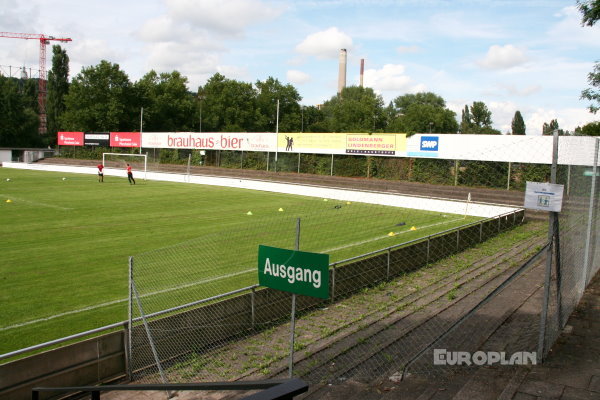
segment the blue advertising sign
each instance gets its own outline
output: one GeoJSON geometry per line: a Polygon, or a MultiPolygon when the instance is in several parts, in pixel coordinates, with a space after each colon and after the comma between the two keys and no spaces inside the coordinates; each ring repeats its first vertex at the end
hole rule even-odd
{"type": "Polygon", "coordinates": [[[423,136],[421,137],[420,146],[420,150],[423,151],[438,151],[439,143],[439,137],[437,136],[423,136]]]}

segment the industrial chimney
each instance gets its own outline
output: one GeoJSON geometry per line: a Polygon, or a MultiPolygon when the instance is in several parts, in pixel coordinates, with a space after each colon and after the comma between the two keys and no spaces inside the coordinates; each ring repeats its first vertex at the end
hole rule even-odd
{"type": "Polygon", "coordinates": [[[364,80],[364,59],[361,59],[360,70],[360,86],[361,88],[365,86],[363,84],[364,80]]]}
{"type": "Polygon", "coordinates": [[[342,90],[346,87],[346,73],[347,57],[347,53],[346,49],[342,49],[340,50],[339,61],[339,65],[338,88],[338,95],[341,94],[342,90]]]}

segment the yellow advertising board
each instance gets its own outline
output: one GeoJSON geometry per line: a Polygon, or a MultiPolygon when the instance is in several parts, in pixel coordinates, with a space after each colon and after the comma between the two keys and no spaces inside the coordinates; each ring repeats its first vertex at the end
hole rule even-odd
{"type": "Polygon", "coordinates": [[[306,153],[339,154],[387,155],[404,155],[406,152],[406,134],[375,134],[353,133],[279,133],[277,146],[279,152],[306,153]]]}

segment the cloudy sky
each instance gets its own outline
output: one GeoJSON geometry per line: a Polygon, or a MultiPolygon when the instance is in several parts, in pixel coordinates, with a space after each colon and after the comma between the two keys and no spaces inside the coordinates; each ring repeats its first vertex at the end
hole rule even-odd
{"type": "MultiPolygon", "coordinates": [[[[494,126],[506,133],[516,110],[522,111],[528,134],[540,134],[543,123],[557,118],[561,128],[569,130],[600,118],[587,112],[587,102],[579,99],[581,90],[588,87],[587,75],[600,58],[600,26],[582,28],[575,0],[208,0],[155,0],[133,1],[97,0],[31,0],[27,2],[0,0],[0,30],[5,32],[38,33],[74,39],[71,43],[62,44],[71,59],[71,76],[78,74],[82,67],[96,65],[103,59],[119,64],[133,82],[152,69],[161,72],[177,70],[188,77],[190,90],[194,91],[217,71],[232,79],[254,82],[271,76],[297,87],[305,105],[319,104],[336,94],[339,48],[348,49],[347,84],[358,85],[361,58],[365,60],[365,85],[374,88],[388,102],[400,95],[429,90],[443,97],[458,116],[466,104],[482,100],[493,113],[494,126]]],[[[0,38],[0,71],[6,76],[14,65],[37,68],[39,42],[0,38]]],[[[50,69],[51,47],[47,63],[50,69]]]]}

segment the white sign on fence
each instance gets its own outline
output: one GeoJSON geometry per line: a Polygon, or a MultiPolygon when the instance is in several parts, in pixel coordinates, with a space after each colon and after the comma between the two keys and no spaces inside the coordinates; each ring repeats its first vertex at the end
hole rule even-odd
{"type": "Polygon", "coordinates": [[[559,184],[544,183],[536,182],[526,182],[525,202],[524,207],[528,209],[532,209],[546,211],[559,212],[561,211],[564,186],[559,184]]]}

